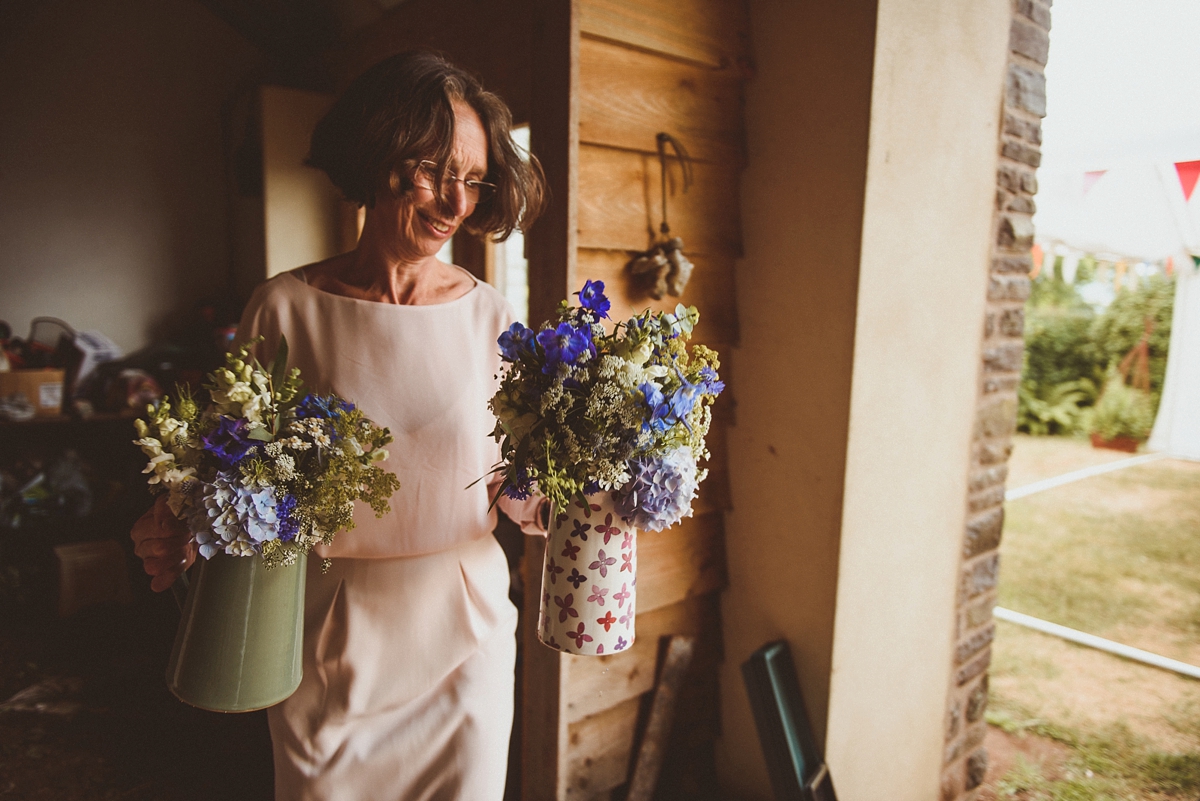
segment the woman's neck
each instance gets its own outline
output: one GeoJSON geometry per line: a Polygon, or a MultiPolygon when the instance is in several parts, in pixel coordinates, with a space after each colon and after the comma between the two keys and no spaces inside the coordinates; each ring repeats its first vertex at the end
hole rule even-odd
{"type": "Polygon", "coordinates": [[[366,231],[356,250],[304,268],[306,279],[310,285],[327,292],[363,300],[401,305],[433,305],[448,302],[464,295],[474,286],[474,281],[465,271],[439,261],[434,255],[416,259],[405,259],[378,246],[366,237],[366,231]]]}

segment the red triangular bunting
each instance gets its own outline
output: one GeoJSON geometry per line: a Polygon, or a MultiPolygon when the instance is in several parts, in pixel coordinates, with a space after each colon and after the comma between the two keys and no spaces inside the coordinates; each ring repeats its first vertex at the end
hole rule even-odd
{"type": "Polygon", "coordinates": [[[1083,194],[1086,195],[1095,184],[1108,170],[1097,170],[1095,171],[1089,171],[1084,173],[1083,194]]]}
{"type": "Polygon", "coordinates": [[[1200,161],[1191,161],[1187,162],[1177,162],[1175,166],[1181,185],[1186,200],[1190,200],[1200,176],[1200,161]]]}

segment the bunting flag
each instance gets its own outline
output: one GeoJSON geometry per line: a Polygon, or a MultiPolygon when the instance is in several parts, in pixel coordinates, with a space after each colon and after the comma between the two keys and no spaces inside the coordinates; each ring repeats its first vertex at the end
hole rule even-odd
{"type": "Polygon", "coordinates": [[[1191,254],[1191,258],[1194,264],[1194,268],[1200,269],[1200,255],[1191,254]]]}
{"type": "MultiPolygon", "coordinates": [[[[1083,194],[1086,195],[1100,178],[1108,171],[1106,170],[1096,170],[1094,171],[1089,171],[1084,173],[1083,186],[1083,194]]],[[[1195,179],[1193,179],[1193,183],[1195,183],[1195,179]]]]}
{"type": "Polygon", "coordinates": [[[1034,244],[1031,249],[1032,269],[1029,276],[1030,279],[1036,279],[1040,273],[1043,263],[1045,254],[1040,244],[1034,244]]]}
{"type": "Polygon", "coordinates": [[[1200,179],[1200,161],[1176,162],[1175,166],[1185,199],[1185,201],[1189,201],[1195,189],[1198,179],[1200,179]]]}
{"type": "Polygon", "coordinates": [[[1174,272],[1174,262],[1173,257],[1169,256],[1165,259],[1164,267],[1165,273],[1167,277],[1173,276],[1174,272]]]}

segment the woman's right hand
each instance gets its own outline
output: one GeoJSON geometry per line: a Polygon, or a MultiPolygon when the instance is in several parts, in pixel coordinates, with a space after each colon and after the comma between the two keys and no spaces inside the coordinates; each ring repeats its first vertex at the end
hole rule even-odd
{"type": "Polygon", "coordinates": [[[161,592],[169,588],[182,573],[194,562],[197,552],[191,534],[183,522],[175,517],[167,505],[167,495],[159,495],[154,506],[136,521],[131,531],[131,537],[135,544],[134,553],[142,559],[145,572],[152,576],[151,589],[156,592],[161,592]]]}

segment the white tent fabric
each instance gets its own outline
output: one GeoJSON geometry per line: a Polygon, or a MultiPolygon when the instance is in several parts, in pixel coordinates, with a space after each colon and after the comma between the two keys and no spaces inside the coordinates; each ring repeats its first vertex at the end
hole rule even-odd
{"type": "Polygon", "coordinates": [[[1188,257],[1186,263],[1180,266],[1177,276],[1169,353],[1162,397],[1152,433],[1147,446],[1151,450],[1200,460],[1200,270],[1193,268],[1192,260],[1188,257]]]}
{"type": "Polygon", "coordinates": [[[1049,244],[1062,244],[1079,251],[1146,261],[1158,261],[1186,250],[1200,251],[1200,203],[1186,203],[1173,162],[1118,164],[1098,176],[1078,171],[1039,174],[1038,210],[1034,220],[1038,241],[1049,244]]]}

